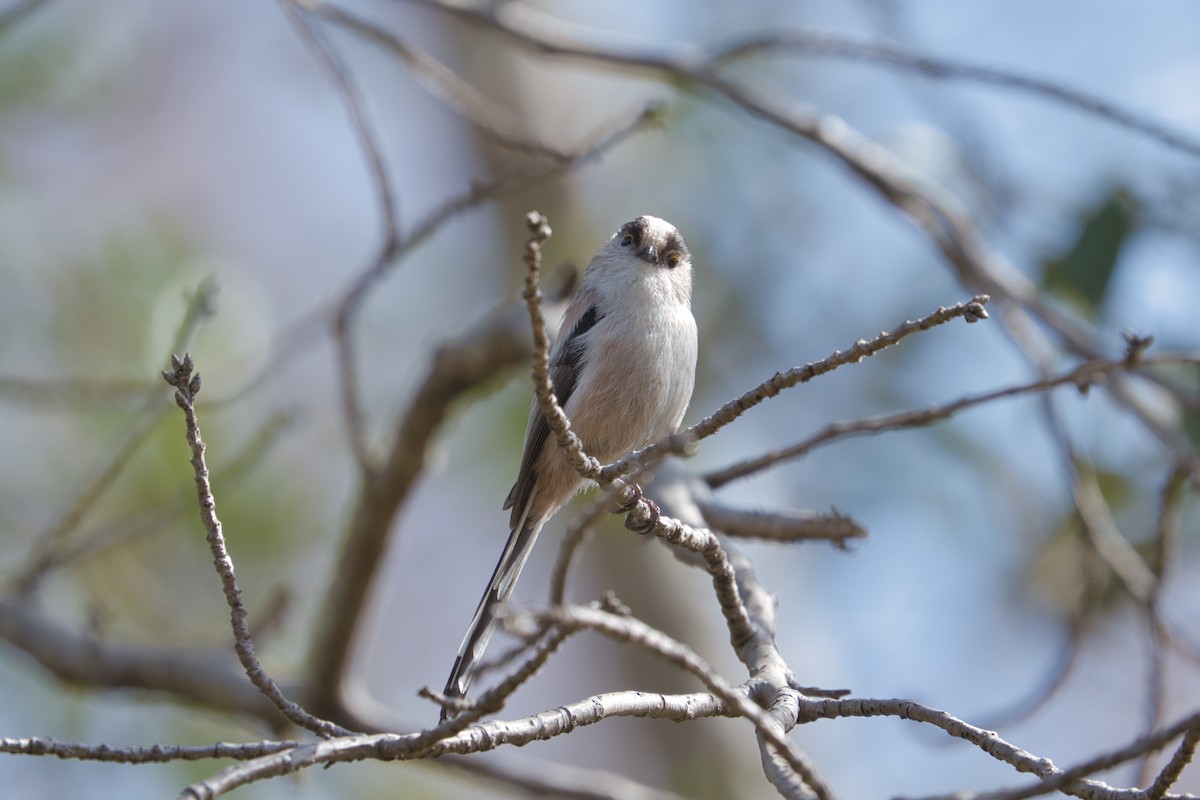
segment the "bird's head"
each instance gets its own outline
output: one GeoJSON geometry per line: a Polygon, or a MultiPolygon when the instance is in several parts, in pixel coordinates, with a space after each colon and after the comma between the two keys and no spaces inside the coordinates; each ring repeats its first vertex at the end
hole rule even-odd
{"type": "Polygon", "coordinates": [[[671,223],[656,217],[643,215],[621,226],[603,246],[589,269],[598,282],[641,287],[679,302],[690,304],[692,280],[692,268],[690,252],[679,231],[671,223]]]}

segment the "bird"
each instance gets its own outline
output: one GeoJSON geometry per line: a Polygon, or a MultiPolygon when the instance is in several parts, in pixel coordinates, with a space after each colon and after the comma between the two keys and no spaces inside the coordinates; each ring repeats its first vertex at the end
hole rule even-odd
{"type": "MultiPolygon", "coordinates": [[[[645,214],[621,226],[595,253],[562,319],[548,362],[555,395],[588,454],[604,465],[678,431],[693,393],[698,352],[698,331],[691,308],[692,258],[680,232],[670,222],[645,214]]],[[[507,603],[543,526],[584,484],[559,446],[535,396],[531,407],[518,475],[502,507],[510,513],[508,540],[465,635],[443,694],[450,701],[465,699],[484,650],[497,625],[499,609],[507,603]]],[[[453,701],[443,705],[441,720],[453,717],[453,701]]]]}

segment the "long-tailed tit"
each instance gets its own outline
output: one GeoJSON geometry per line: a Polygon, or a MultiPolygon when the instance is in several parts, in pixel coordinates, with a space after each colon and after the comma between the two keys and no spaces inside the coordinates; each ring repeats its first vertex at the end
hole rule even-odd
{"type": "MultiPolygon", "coordinates": [[[[549,363],[555,393],[588,453],[605,464],[677,431],[693,392],[698,345],[696,325],[691,311],[692,267],[688,250],[680,233],[670,223],[652,216],[642,216],[622,226],[596,253],[563,317],[549,363]]],[[[531,410],[518,477],[503,506],[511,511],[510,536],[461,646],[445,690],[447,697],[464,698],[488,641],[496,627],[498,606],[508,601],[542,526],[580,489],[582,481],[558,445],[535,397],[531,410]]]]}

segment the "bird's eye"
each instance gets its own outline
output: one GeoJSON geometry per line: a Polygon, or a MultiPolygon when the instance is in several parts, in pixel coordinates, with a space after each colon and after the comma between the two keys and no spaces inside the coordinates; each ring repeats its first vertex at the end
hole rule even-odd
{"type": "Polygon", "coordinates": [[[629,246],[633,244],[634,238],[632,234],[626,233],[621,240],[621,246],[629,246]]]}
{"type": "Polygon", "coordinates": [[[672,255],[667,259],[667,263],[669,267],[673,269],[678,266],[680,262],[680,258],[676,255],[672,255]]]}

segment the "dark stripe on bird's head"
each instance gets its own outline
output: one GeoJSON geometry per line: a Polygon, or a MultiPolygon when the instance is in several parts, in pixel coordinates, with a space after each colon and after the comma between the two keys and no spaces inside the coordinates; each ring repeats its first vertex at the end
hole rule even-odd
{"type": "Polygon", "coordinates": [[[649,224],[644,217],[640,217],[621,226],[617,233],[618,238],[623,240],[626,235],[632,237],[632,247],[636,250],[642,247],[648,234],[649,224]]]}

